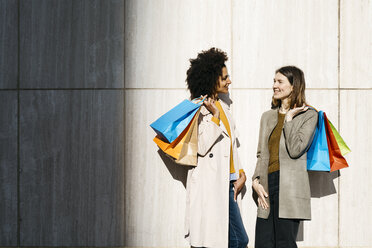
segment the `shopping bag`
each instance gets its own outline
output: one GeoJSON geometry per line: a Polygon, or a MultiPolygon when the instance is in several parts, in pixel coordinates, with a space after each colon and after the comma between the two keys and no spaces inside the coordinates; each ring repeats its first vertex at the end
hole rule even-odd
{"type": "Polygon", "coordinates": [[[185,129],[188,126],[198,110],[201,106],[201,104],[204,100],[204,99],[198,103],[186,99],[163,115],[155,121],[150,125],[157,134],[165,141],[172,143],[185,129]]]}
{"type": "Polygon", "coordinates": [[[330,163],[328,146],[326,132],[325,128],[324,115],[323,111],[318,111],[318,121],[314,137],[311,145],[307,153],[307,170],[318,171],[330,171],[330,163]]]}
{"type": "Polygon", "coordinates": [[[169,143],[163,140],[157,135],[154,139],[154,141],[164,153],[168,155],[174,159],[176,163],[187,165],[191,165],[196,166],[197,162],[197,149],[198,125],[198,121],[200,110],[195,114],[192,120],[182,133],[171,143],[169,143]]]}
{"type": "Polygon", "coordinates": [[[327,117],[325,113],[324,114],[324,120],[327,139],[329,153],[330,163],[330,171],[332,172],[349,166],[347,162],[343,156],[340,149],[332,129],[331,124],[327,117]]]}
{"type": "Polygon", "coordinates": [[[329,123],[335,138],[340,149],[342,157],[343,156],[344,156],[350,152],[352,152],[351,151],[342,138],[336,129],[330,121],[328,120],[329,123]]]}
{"type": "Polygon", "coordinates": [[[193,120],[191,125],[190,130],[187,134],[178,159],[174,162],[181,164],[186,165],[196,166],[197,164],[198,139],[198,122],[200,111],[200,109],[195,116],[193,120]]]}

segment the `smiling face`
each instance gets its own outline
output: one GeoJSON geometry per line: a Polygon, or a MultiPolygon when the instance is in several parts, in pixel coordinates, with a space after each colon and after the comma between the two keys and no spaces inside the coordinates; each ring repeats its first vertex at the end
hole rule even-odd
{"type": "Polygon", "coordinates": [[[216,93],[228,93],[229,89],[229,85],[233,82],[231,82],[228,74],[227,69],[228,68],[224,67],[222,69],[222,76],[219,77],[218,81],[217,90],[216,88],[216,93]]]}
{"type": "Polygon", "coordinates": [[[286,77],[282,74],[278,72],[278,74],[277,72],[274,79],[273,90],[273,98],[277,100],[283,100],[290,96],[293,90],[293,86],[290,83],[287,77],[286,77]]]}

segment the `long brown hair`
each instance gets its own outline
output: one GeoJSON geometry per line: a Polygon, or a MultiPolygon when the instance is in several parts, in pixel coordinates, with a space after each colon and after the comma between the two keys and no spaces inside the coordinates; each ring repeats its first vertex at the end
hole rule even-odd
{"type": "MultiPolygon", "coordinates": [[[[294,66],[285,66],[276,70],[275,74],[280,73],[285,76],[293,87],[293,90],[290,97],[290,109],[294,108],[294,106],[299,107],[304,106],[302,105],[306,104],[305,91],[306,86],[305,81],[304,74],[302,70],[294,66]]],[[[281,100],[272,98],[272,102],[271,105],[272,109],[276,108],[281,106],[281,100]]]]}

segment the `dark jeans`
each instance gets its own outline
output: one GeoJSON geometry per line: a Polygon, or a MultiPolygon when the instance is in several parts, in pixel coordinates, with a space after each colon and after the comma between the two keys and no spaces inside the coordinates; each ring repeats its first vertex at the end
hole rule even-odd
{"type": "Polygon", "coordinates": [[[228,247],[231,248],[246,248],[247,245],[249,240],[244,227],[241,217],[239,209],[237,204],[234,200],[234,195],[233,184],[234,183],[230,182],[229,199],[229,243],[228,247]]]}
{"type": "Polygon", "coordinates": [[[279,218],[279,171],[275,171],[277,172],[270,173],[268,177],[269,188],[270,208],[270,213],[268,219],[257,218],[256,225],[255,244],[255,248],[290,248],[294,247],[297,248],[296,239],[298,231],[299,225],[299,220],[295,219],[291,219],[279,218]]]}

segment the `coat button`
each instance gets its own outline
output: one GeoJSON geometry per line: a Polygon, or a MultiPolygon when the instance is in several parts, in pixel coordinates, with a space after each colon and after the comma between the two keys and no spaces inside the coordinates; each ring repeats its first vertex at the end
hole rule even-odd
{"type": "Polygon", "coordinates": [[[212,152],[211,154],[210,152],[209,157],[212,158],[213,156],[212,152]]]}

